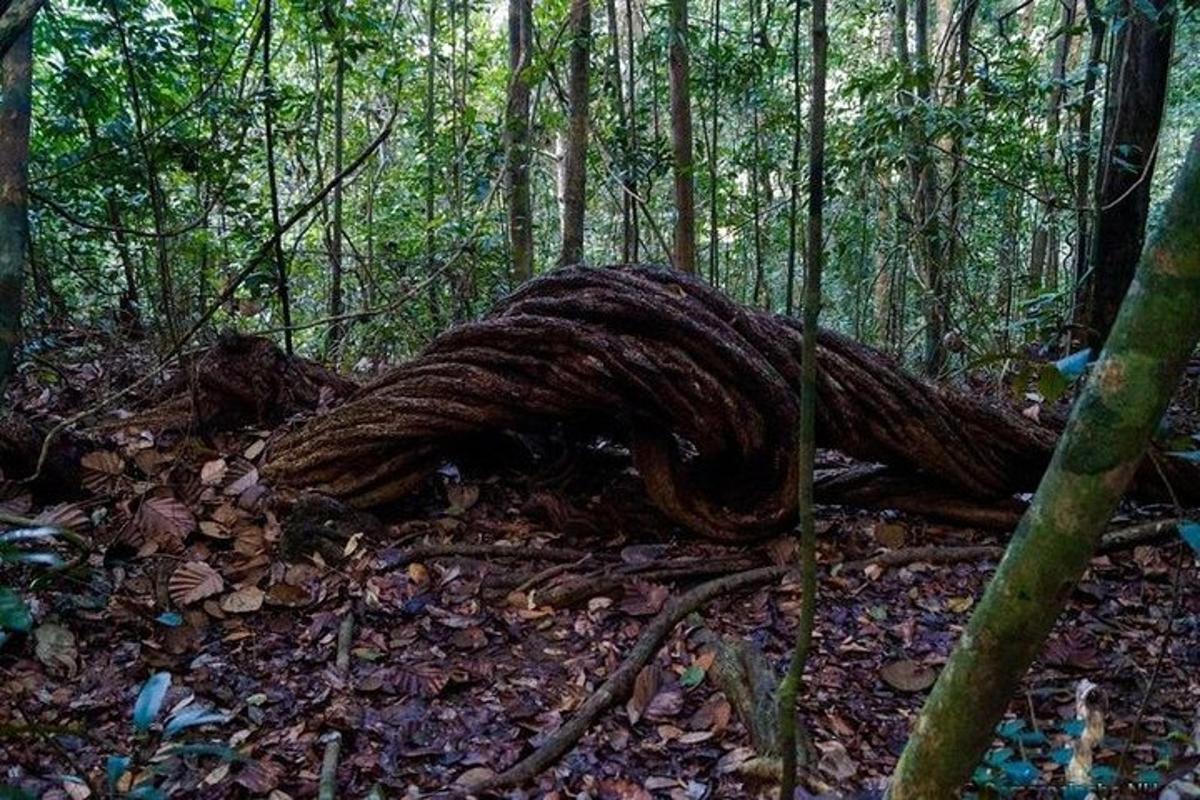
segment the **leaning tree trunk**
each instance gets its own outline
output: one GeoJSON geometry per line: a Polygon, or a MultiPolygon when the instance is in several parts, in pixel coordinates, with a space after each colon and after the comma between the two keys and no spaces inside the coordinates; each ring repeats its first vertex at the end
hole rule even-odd
{"type": "Polygon", "coordinates": [[[1200,335],[1200,136],[1198,132],[1169,205],[1163,228],[1142,256],[1138,272],[1107,343],[1075,407],[1052,462],[999,567],[925,705],[895,771],[890,789],[891,800],[933,800],[955,797],[991,741],[994,728],[1086,568],[1120,496],[1136,472],[1152,434],[1169,401],[1200,335]]]}
{"type": "Polygon", "coordinates": [[[28,199],[28,158],[31,98],[32,19],[22,31],[18,31],[9,43],[0,61],[0,393],[12,371],[14,351],[19,340],[22,288],[29,250],[28,199]]]}
{"type": "Polygon", "coordinates": [[[1096,221],[1091,247],[1091,273],[1083,277],[1078,321],[1086,332],[1088,344],[1096,350],[1105,340],[1135,272],[1144,239],[1171,58],[1175,10],[1169,0],[1151,0],[1145,3],[1129,2],[1124,6],[1125,22],[1116,35],[1114,55],[1109,70],[1103,134],[1096,176],[1096,221]],[[1149,18],[1147,10],[1157,10],[1156,19],[1149,18]]]}

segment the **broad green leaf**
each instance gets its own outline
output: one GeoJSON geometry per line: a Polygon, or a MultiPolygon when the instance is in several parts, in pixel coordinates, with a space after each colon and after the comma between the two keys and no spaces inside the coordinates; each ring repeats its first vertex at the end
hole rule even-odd
{"type": "Polygon", "coordinates": [[[135,702],[133,713],[133,723],[135,731],[145,734],[159,714],[164,700],[171,683],[171,674],[166,672],[160,672],[151,676],[142,687],[135,702]]]}

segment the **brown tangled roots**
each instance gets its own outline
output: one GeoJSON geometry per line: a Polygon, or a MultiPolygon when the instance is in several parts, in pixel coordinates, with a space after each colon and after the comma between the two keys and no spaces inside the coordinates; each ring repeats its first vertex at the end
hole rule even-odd
{"type": "MultiPolygon", "coordinates": [[[[694,277],[665,269],[572,267],[535,279],[508,297],[486,318],[457,327],[438,337],[423,354],[363,388],[344,405],[283,437],[274,449],[266,476],[277,483],[314,489],[363,508],[382,505],[410,494],[447,452],[466,446],[479,434],[509,430],[534,430],[560,424],[596,427],[627,437],[651,500],[676,522],[703,535],[728,541],[767,535],[789,525],[798,511],[795,490],[801,330],[797,321],[741,307],[694,277]]],[[[1015,412],[905,374],[880,352],[824,330],[818,337],[818,442],[858,458],[917,473],[941,489],[974,498],[996,499],[1033,488],[1049,460],[1058,432],[1015,412]]]]}

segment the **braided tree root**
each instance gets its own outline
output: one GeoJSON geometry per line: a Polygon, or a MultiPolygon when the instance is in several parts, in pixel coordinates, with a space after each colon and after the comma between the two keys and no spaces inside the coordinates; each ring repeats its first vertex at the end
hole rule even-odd
{"type": "Polygon", "coordinates": [[[323,402],[350,396],[357,388],[356,384],[307,359],[287,355],[268,338],[226,332],[192,365],[186,369],[161,392],[164,398],[147,410],[127,419],[101,423],[92,430],[99,433],[130,427],[141,427],[159,430],[197,430],[207,433],[250,425],[275,425],[292,414],[315,411],[323,402]]]}
{"type": "MultiPolygon", "coordinates": [[[[626,438],[651,500],[673,520],[704,536],[731,541],[773,534],[794,521],[801,328],[794,320],[741,307],[702,282],[679,272],[643,267],[604,269],[577,267],[556,271],[524,285],[482,320],[459,326],[438,337],[422,355],[360,390],[348,403],[280,439],[274,450],[266,477],[278,483],[311,488],[363,508],[385,504],[411,493],[443,456],[486,432],[545,429],[565,423],[626,438]]],[[[880,352],[824,330],[818,334],[818,441],[857,458],[920,474],[943,490],[991,501],[1034,488],[1052,453],[1058,431],[1014,412],[905,374],[880,352]]]]}

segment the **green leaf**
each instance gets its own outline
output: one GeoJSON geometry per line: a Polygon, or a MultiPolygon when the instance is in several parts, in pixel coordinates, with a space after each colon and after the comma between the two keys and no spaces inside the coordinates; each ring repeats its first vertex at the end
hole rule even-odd
{"type": "Polygon", "coordinates": [[[679,683],[684,688],[693,688],[703,682],[705,675],[705,670],[698,665],[694,664],[687,668],[681,676],[679,683]]]}
{"type": "Polygon", "coordinates": [[[1065,765],[1069,763],[1073,755],[1073,749],[1069,746],[1065,746],[1054,749],[1050,754],[1050,757],[1053,762],[1059,765],[1065,765]]]}
{"type": "Polygon", "coordinates": [[[1154,769],[1144,769],[1137,774],[1136,778],[1136,782],[1142,785],[1136,788],[1157,788],[1163,784],[1164,780],[1164,776],[1161,771],[1154,769]]]}
{"type": "Polygon", "coordinates": [[[1103,765],[1093,766],[1092,776],[1096,784],[1110,786],[1115,783],[1117,776],[1116,770],[1111,767],[1103,765]]]}
{"type": "Polygon", "coordinates": [[[1012,758],[1015,753],[1012,748],[1005,747],[990,751],[985,757],[985,763],[994,767],[1001,767],[1012,758]]]}
{"type": "Polygon", "coordinates": [[[135,702],[133,713],[133,723],[135,731],[142,733],[146,732],[159,714],[164,700],[171,683],[171,674],[166,672],[160,672],[151,676],[142,687],[135,702]]]}
{"type": "Polygon", "coordinates": [[[0,587],[0,630],[28,632],[32,624],[32,618],[28,608],[21,597],[9,587],[0,587]]]}
{"type": "Polygon", "coordinates": [[[1038,391],[1047,403],[1053,403],[1063,396],[1070,387],[1070,382],[1059,370],[1054,364],[1046,364],[1040,369],[1038,380],[1038,391]]]}
{"type": "Polygon", "coordinates": [[[1076,718],[1063,724],[1062,728],[1063,732],[1073,737],[1078,737],[1084,729],[1084,720],[1076,718]]]}
{"type": "Polygon", "coordinates": [[[179,627],[183,622],[183,618],[178,612],[164,612],[157,617],[156,621],[168,627],[179,627]]]}

